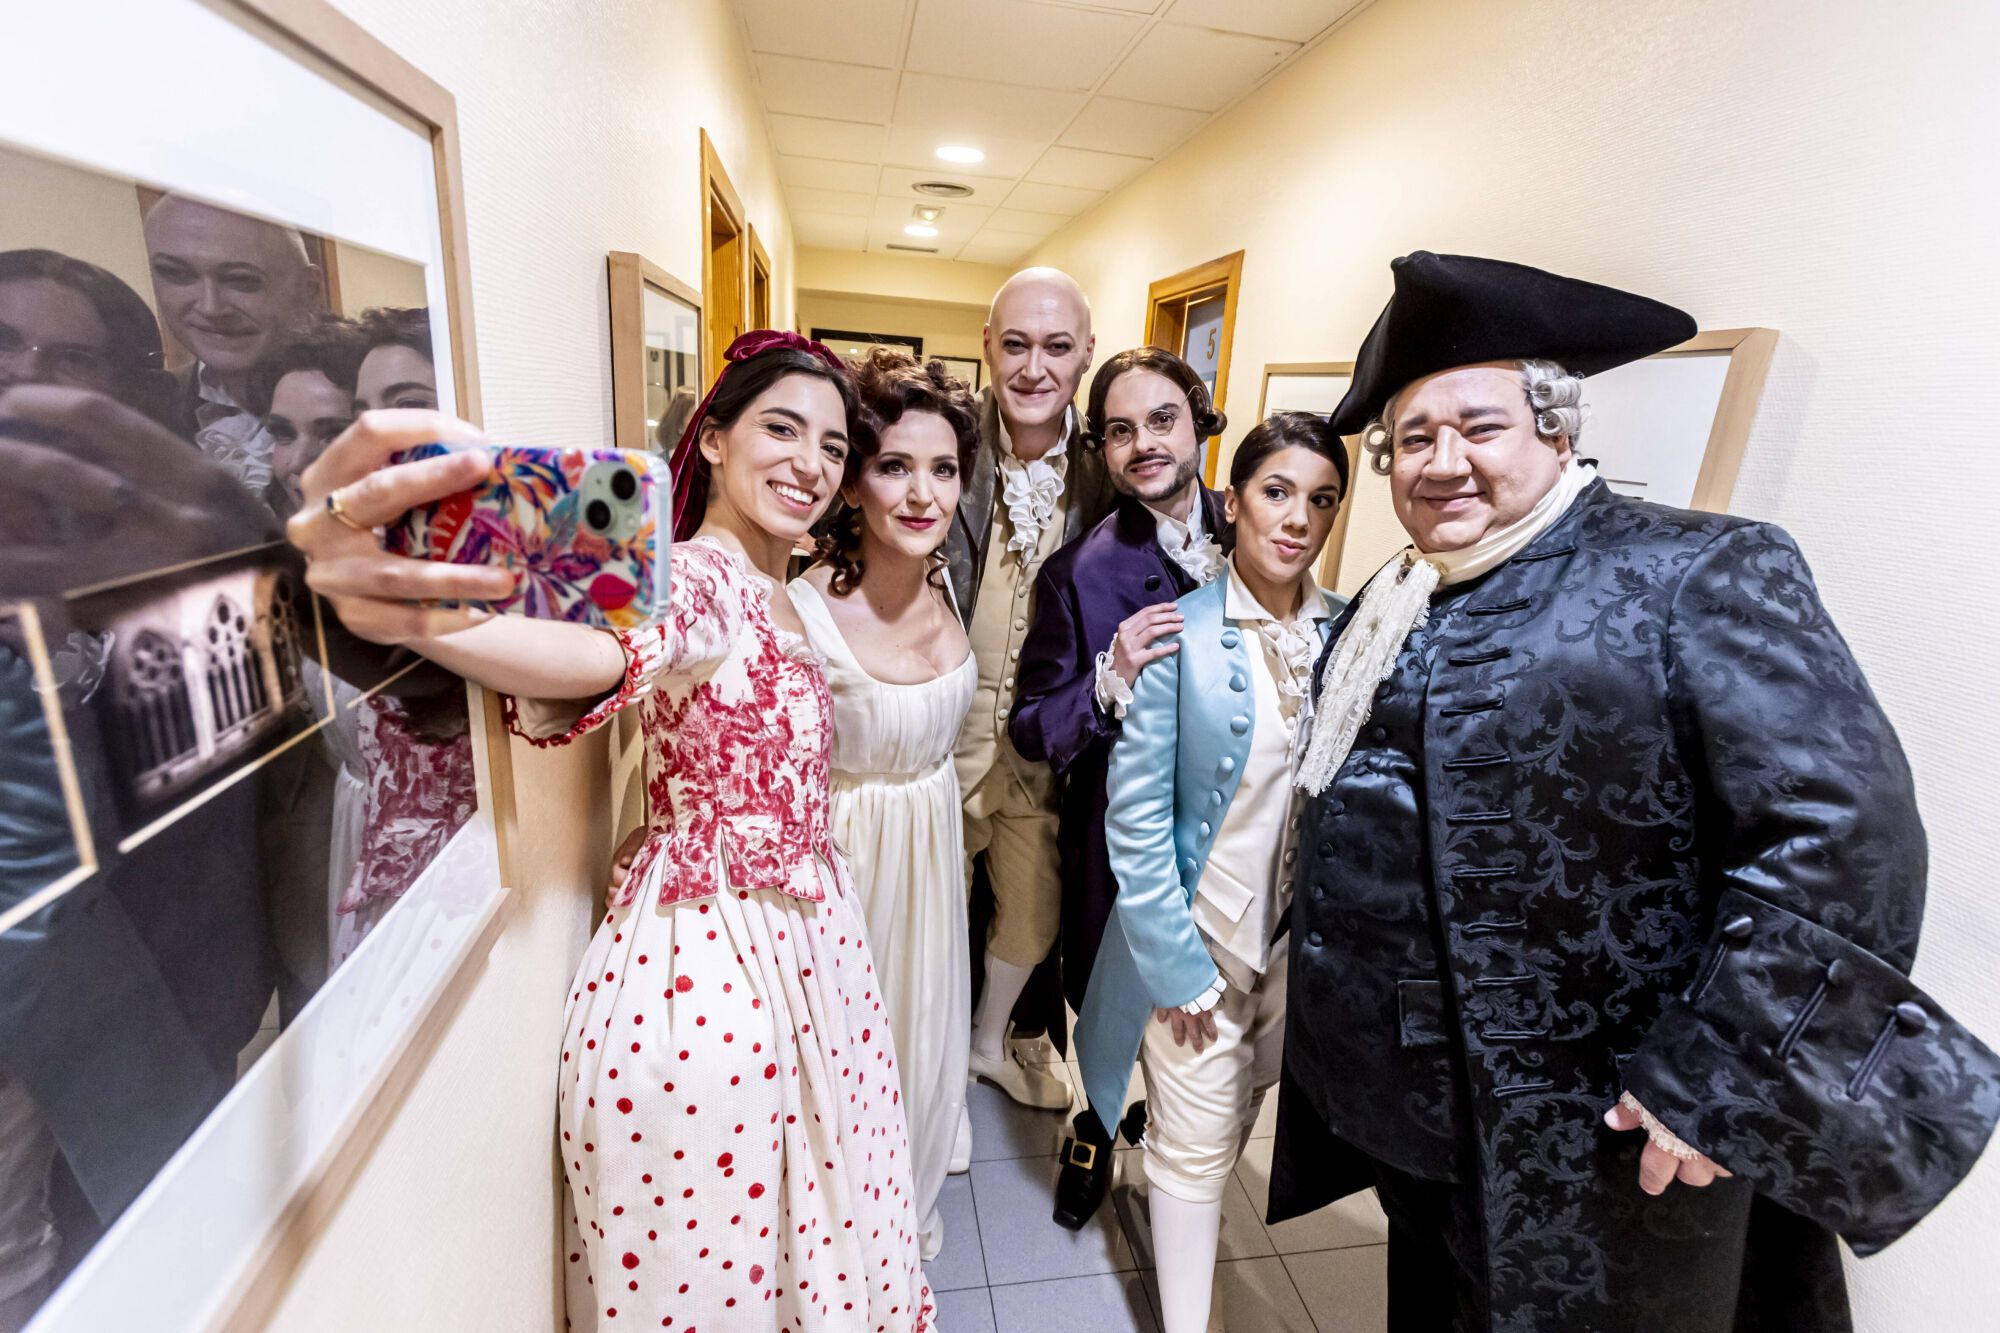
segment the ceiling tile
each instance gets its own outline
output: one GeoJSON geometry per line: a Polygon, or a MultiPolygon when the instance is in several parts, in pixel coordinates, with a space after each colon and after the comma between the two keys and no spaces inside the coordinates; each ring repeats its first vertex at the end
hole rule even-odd
{"type": "Polygon", "coordinates": [[[1360,7],[1367,0],[1177,0],[1162,16],[1173,23],[1289,40],[1302,43],[1310,40],[1350,12],[1360,7]]]}
{"type": "Polygon", "coordinates": [[[736,0],[736,7],[745,20],[752,50],[858,64],[892,67],[897,66],[910,0],[736,0]]]}
{"type": "Polygon", "coordinates": [[[874,193],[892,197],[907,197],[910,201],[949,206],[957,202],[969,202],[989,207],[996,206],[1004,200],[1013,188],[1012,181],[963,176],[956,174],[889,166],[881,169],[879,185],[874,193]],[[958,201],[919,194],[912,188],[917,182],[943,179],[971,187],[974,195],[958,201]]]}
{"type": "Polygon", "coordinates": [[[1057,142],[1066,146],[1146,157],[1159,157],[1192,134],[1211,117],[1206,112],[1100,97],[1091,100],[1057,142]]]}
{"type": "Polygon", "coordinates": [[[1138,17],[1036,3],[1032,0],[920,0],[905,64],[912,71],[1044,88],[1081,90],[1093,87],[1143,26],[1138,17]]]}
{"type": "Polygon", "coordinates": [[[861,193],[794,187],[785,191],[788,204],[795,210],[823,214],[868,217],[873,215],[876,196],[872,193],[861,193]]]}
{"type": "Polygon", "coordinates": [[[794,212],[790,215],[797,244],[820,248],[852,250],[862,249],[866,244],[869,220],[865,218],[794,212]]]}
{"type": "Polygon", "coordinates": [[[1063,147],[1052,147],[1027,176],[1031,182],[1087,189],[1108,190],[1116,187],[1151,163],[1149,159],[1101,153],[1063,147]]]}
{"type": "Polygon", "coordinates": [[[965,262],[1011,265],[1021,262],[1040,242],[1040,238],[998,233],[981,235],[961,248],[956,257],[965,262]]]}
{"type": "Polygon", "coordinates": [[[1298,48],[1299,44],[1162,23],[1151,30],[1100,90],[1107,95],[1213,112],[1221,108],[1262,79],[1298,48]]]}
{"type": "Polygon", "coordinates": [[[1026,173],[1047,146],[1048,138],[1020,139],[986,135],[948,134],[931,129],[892,124],[883,160],[890,165],[906,167],[936,175],[1014,179],[1026,173]],[[976,147],[986,154],[985,160],[975,165],[956,165],[939,160],[935,150],[944,145],[976,147]]]}
{"type": "Polygon", "coordinates": [[[774,146],[782,154],[851,162],[875,163],[880,161],[886,139],[885,127],[814,118],[773,114],[768,117],[774,146]]]}
{"type": "Polygon", "coordinates": [[[906,198],[880,197],[874,201],[871,235],[890,236],[898,241],[911,239],[902,232],[905,226],[920,222],[913,210],[918,206],[937,207],[942,211],[932,224],[941,235],[933,239],[947,246],[954,246],[968,240],[985,225],[994,208],[962,202],[937,201],[927,204],[906,198]]]}
{"type": "Polygon", "coordinates": [[[988,221],[988,226],[995,231],[1046,238],[1071,220],[1066,216],[1025,211],[1011,208],[1002,208],[994,211],[988,221]]]}
{"type": "Polygon", "coordinates": [[[1036,212],[1074,215],[1085,211],[1105,196],[1103,191],[1023,181],[1004,200],[1006,207],[1036,212]]]}
{"type": "Polygon", "coordinates": [[[772,55],[755,57],[767,111],[780,114],[819,115],[841,120],[886,123],[894,107],[898,77],[897,71],[772,55]]]}
{"type": "Polygon", "coordinates": [[[881,168],[873,164],[825,160],[813,158],[781,156],[777,159],[780,180],[788,186],[812,189],[851,191],[874,194],[877,190],[881,168]]]}
{"type": "Polygon", "coordinates": [[[1084,94],[1027,89],[1008,85],[914,73],[904,75],[893,118],[895,124],[953,136],[980,135],[1049,140],[1061,131],[1085,102],[1084,94]]]}

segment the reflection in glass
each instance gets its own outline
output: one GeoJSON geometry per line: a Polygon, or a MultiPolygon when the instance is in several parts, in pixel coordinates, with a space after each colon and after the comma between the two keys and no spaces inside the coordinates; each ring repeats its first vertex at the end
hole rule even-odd
{"type": "Polygon", "coordinates": [[[0,149],[0,452],[10,463],[0,495],[0,1148],[0,1333],[13,1333],[429,866],[477,804],[463,683],[406,653],[358,641],[314,608],[281,527],[300,502],[299,476],[363,409],[440,405],[422,267],[208,202],[0,149]]]}
{"type": "Polygon", "coordinates": [[[646,354],[645,379],[645,408],[648,437],[662,453],[670,454],[691,420],[699,399],[699,320],[694,307],[647,284],[643,289],[643,313],[646,354]]]}

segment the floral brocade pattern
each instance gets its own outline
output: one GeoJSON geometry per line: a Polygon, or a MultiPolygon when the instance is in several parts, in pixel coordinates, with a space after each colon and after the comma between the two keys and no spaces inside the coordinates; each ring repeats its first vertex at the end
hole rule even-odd
{"type": "Polygon", "coordinates": [[[348,915],[371,901],[401,896],[477,808],[477,794],[470,731],[465,729],[449,740],[431,740],[417,732],[401,700],[377,695],[362,703],[358,741],[368,782],[355,872],[339,898],[337,911],[348,915]]]}

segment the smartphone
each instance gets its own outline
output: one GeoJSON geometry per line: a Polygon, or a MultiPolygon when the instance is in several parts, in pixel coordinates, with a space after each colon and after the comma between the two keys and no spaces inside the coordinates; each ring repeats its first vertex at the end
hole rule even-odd
{"type": "MultiPolygon", "coordinates": [[[[658,621],[666,611],[670,540],[668,475],[665,460],[647,451],[489,446],[495,469],[483,485],[413,509],[385,533],[385,547],[394,553],[436,561],[501,567],[521,574],[516,590],[504,599],[450,604],[613,629],[633,629],[658,621]]],[[[432,443],[401,452],[394,461],[415,461],[447,453],[446,445],[432,443]]]]}

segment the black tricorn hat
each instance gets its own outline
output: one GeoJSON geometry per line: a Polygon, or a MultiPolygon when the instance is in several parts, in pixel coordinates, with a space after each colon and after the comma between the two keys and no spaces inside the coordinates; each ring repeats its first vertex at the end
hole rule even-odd
{"type": "Polygon", "coordinates": [[[1352,385],[1330,419],[1336,434],[1358,434],[1402,388],[1423,377],[1455,367],[1493,361],[1546,358],[1579,375],[1595,374],[1658,352],[1691,338],[1698,329],[1691,316],[1669,305],[1609,287],[1506,261],[1417,251],[1391,262],[1395,291],[1358,351],[1352,385]]]}

